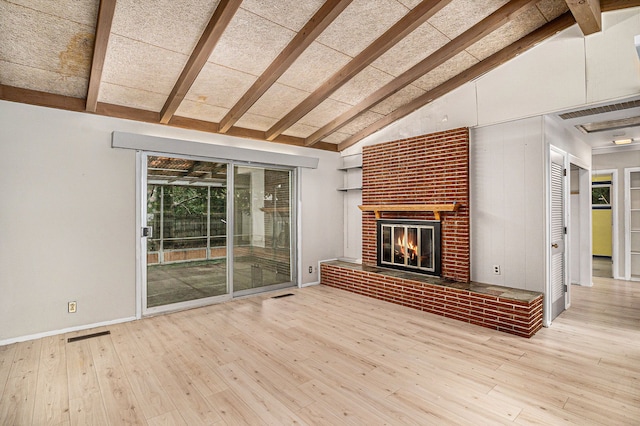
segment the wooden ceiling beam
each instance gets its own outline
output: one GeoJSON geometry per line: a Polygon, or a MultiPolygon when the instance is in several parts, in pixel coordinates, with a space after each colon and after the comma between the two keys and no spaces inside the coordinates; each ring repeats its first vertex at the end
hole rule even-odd
{"type": "Polygon", "coordinates": [[[600,0],[565,0],[566,3],[582,31],[585,36],[601,31],[602,27],[601,9],[600,0]]]}
{"type": "Polygon", "coordinates": [[[434,15],[452,0],[424,0],[414,8],[342,68],[326,81],[303,101],[269,129],[266,133],[266,140],[272,140],[298,121],[375,60],[434,15]]]}
{"type": "MultiPolygon", "coordinates": [[[[85,108],[85,99],[66,96],[0,84],[0,100],[20,103],[77,112],[87,112],[85,108]]],[[[99,102],[98,101],[95,114],[104,116],[149,123],[159,124],[159,112],[99,102]]],[[[212,133],[218,133],[218,123],[211,122],[178,116],[173,116],[167,126],[176,127],[212,133]]],[[[227,134],[231,136],[247,138],[264,142],[264,131],[252,130],[233,126],[227,134]]],[[[304,138],[281,135],[272,142],[303,147],[304,145],[304,138]]],[[[314,148],[333,152],[337,152],[337,145],[330,143],[317,144],[314,148]]]]}
{"type": "Polygon", "coordinates": [[[53,108],[70,111],[80,112],[85,110],[86,103],[84,99],[66,96],[28,89],[0,84],[0,100],[53,108]]]}
{"type": "Polygon", "coordinates": [[[640,0],[600,0],[601,10],[602,12],[606,12],[628,8],[635,7],[640,7],[640,0]]]}
{"type": "Polygon", "coordinates": [[[575,19],[569,11],[562,15],[480,62],[476,64],[437,87],[429,91],[374,123],[340,143],[338,147],[341,151],[353,145],[368,136],[411,113],[438,98],[484,74],[533,47],[546,39],[575,24],[575,19]]]}
{"type": "Polygon", "coordinates": [[[220,122],[220,133],[226,133],[252,106],[282,75],[308,47],[334,20],[353,0],[327,0],[322,6],[281,52],[278,56],[223,118],[220,122]]]}
{"type": "Polygon", "coordinates": [[[176,111],[210,56],[225,30],[242,2],[242,0],[220,0],[216,9],[186,64],[160,113],[160,123],[167,124],[176,111]]]}
{"type": "Polygon", "coordinates": [[[93,54],[85,108],[89,112],[95,112],[97,107],[99,91],[101,83],[104,64],[116,5],[116,0],[101,0],[99,6],[97,21],[93,54]]]}
{"type": "Polygon", "coordinates": [[[307,146],[312,146],[323,138],[349,123],[359,115],[405,87],[420,77],[441,65],[492,32],[513,19],[523,8],[536,3],[536,0],[513,0],[506,4],[490,15],[409,69],[381,88],[377,90],[356,105],[322,127],[307,138],[305,144],[307,146]]]}

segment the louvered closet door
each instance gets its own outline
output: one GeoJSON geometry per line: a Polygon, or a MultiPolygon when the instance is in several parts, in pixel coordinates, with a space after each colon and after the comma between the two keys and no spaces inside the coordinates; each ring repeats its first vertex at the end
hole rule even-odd
{"type": "Polygon", "coordinates": [[[565,235],[564,229],[565,227],[564,172],[564,168],[562,156],[553,152],[552,151],[551,156],[551,245],[551,282],[552,320],[565,309],[565,235]]]}

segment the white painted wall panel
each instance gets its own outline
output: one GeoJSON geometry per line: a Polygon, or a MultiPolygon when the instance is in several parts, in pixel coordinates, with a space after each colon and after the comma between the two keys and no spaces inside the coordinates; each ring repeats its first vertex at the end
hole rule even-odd
{"type": "Polygon", "coordinates": [[[472,130],[470,158],[471,216],[471,279],[475,281],[538,291],[544,291],[544,259],[543,246],[544,224],[543,129],[541,117],[479,128],[472,130]],[[494,275],[492,265],[501,265],[501,275],[494,275]]]}
{"type": "Polygon", "coordinates": [[[318,168],[301,170],[301,275],[303,284],[317,281],[317,260],[343,256],[343,200],[336,188],[342,185],[343,174],[338,171],[340,155],[336,153],[191,131],[163,126],[0,101],[0,342],[41,333],[130,318],[135,315],[136,265],[135,151],[111,148],[111,132],[121,131],[208,143],[224,144],[242,148],[269,150],[287,154],[320,157],[318,168]],[[78,301],[78,313],[67,314],[67,301],[78,301]],[[308,266],[314,266],[313,274],[308,274],[308,266]]]}
{"type": "Polygon", "coordinates": [[[383,142],[408,138],[461,127],[472,127],[477,125],[476,98],[474,83],[469,83],[453,91],[446,96],[435,100],[426,106],[414,112],[398,122],[392,124],[372,135],[343,152],[348,155],[361,152],[362,146],[371,145],[383,142]]]}
{"type": "Polygon", "coordinates": [[[592,103],[635,95],[640,91],[640,61],[634,43],[634,36],[640,35],[640,17],[639,8],[603,13],[602,25],[604,31],[585,37],[587,76],[587,102],[592,103]]]}
{"type": "Polygon", "coordinates": [[[578,27],[573,26],[478,79],[476,83],[478,96],[478,125],[485,125],[556,111],[585,103],[585,64],[584,39],[578,27]]]}

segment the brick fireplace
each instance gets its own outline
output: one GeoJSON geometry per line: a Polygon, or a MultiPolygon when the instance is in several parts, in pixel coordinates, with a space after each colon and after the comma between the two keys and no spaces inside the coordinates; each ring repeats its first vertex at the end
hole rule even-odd
{"type": "MultiPolygon", "coordinates": [[[[441,214],[441,249],[442,277],[465,283],[470,280],[469,256],[470,250],[469,227],[469,132],[467,127],[453,130],[376,145],[363,148],[363,186],[362,199],[363,205],[408,205],[415,204],[438,205],[458,203],[460,207],[454,212],[441,214]]],[[[376,217],[373,212],[362,211],[362,246],[363,264],[371,266],[377,265],[376,217]]],[[[383,218],[389,219],[435,220],[434,212],[383,212],[383,218]]]]}
{"type": "MultiPolygon", "coordinates": [[[[323,284],[443,316],[529,338],[542,327],[542,313],[543,297],[541,293],[470,282],[469,173],[469,132],[466,127],[417,137],[380,144],[363,148],[362,236],[362,265],[337,261],[322,263],[321,268],[321,280],[323,284]],[[422,221],[440,221],[440,278],[409,271],[396,271],[379,262],[378,248],[384,246],[378,239],[377,232],[381,222],[418,223],[422,221]]],[[[408,229],[396,231],[404,236],[408,229]]],[[[404,263],[408,264],[408,257],[404,253],[404,263]]],[[[403,263],[401,255],[399,260],[390,263],[403,263]]]]}

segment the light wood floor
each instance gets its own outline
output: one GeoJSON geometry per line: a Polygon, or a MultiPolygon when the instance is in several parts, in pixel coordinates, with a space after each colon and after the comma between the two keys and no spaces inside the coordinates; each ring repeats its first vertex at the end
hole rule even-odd
{"type": "Polygon", "coordinates": [[[573,307],[529,340],[370,299],[323,286],[290,291],[296,295],[278,299],[260,296],[109,327],[110,335],[67,344],[69,334],[0,347],[0,425],[94,425],[147,424],[151,425],[250,424],[405,425],[480,424],[602,424],[607,425],[640,424],[640,284],[596,278],[594,288],[573,287],[573,307]]]}

